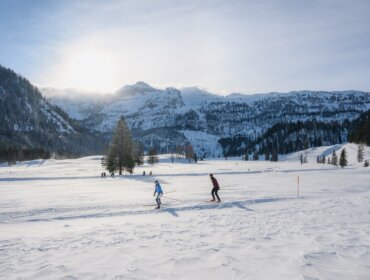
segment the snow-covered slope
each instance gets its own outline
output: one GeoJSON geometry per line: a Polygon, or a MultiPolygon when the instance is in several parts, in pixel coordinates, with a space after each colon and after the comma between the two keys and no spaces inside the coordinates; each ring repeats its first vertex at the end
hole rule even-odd
{"type": "MultiPolygon", "coordinates": [[[[36,145],[37,137],[41,138],[49,136],[53,136],[61,134],[68,134],[75,132],[64,112],[55,108],[43,98],[39,90],[32,85],[29,81],[9,69],[5,68],[0,65],[0,133],[0,141],[2,148],[8,148],[15,144],[30,146],[36,145]]],[[[42,146],[42,143],[38,143],[38,147],[42,146]]],[[[41,140],[45,143],[44,139],[41,140]]]]}
{"type": "Polygon", "coordinates": [[[80,120],[87,118],[92,114],[97,113],[102,109],[103,101],[108,95],[95,92],[86,92],[81,90],[75,89],[57,89],[48,87],[50,88],[41,88],[41,92],[53,102],[51,103],[57,104],[59,107],[67,109],[66,111],[70,117],[75,119],[80,120]]]}
{"type": "Polygon", "coordinates": [[[189,164],[183,160],[172,163],[162,155],[159,165],[138,167],[133,175],[101,179],[100,156],[69,160],[53,160],[25,162],[16,166],[0,168],[0,279],[18,279],[189,279],[330,279],[343,280],[352,279],[367,280],[370,276],[370,169],[359,166],[350,166],[344,169],[310,162],[301,166],[296,160],[273,163],[222,159],[201,161],[197,164],[189,164]],[[221,185],[221,204],[207,202],[210,198],[211,183],[207,175],[212,172],[221,185]],[[164,190],[162,210],[154,210],[155,204],[153,196],[155,178],[159,180],[164,190]],[[300,176],[300,197],[297,198],[296,176],[300,176]],[[145,171],[153,171],[153,177],[140,175],[145,171]]]}
{"type": "MultiPolygon", "coordinates": [[[[325,146],[312,148],[294,153],[285,156],[281,156],[281,159],[293,162],[299,162],[301,154],[306,156],[308,162],[312,163],[316,163],[318,155],[321,158],[325,156],[325,158],[330,158],[334,150],[339,158],[340,154],[344,148],[346,151],[347,158],[348,166],[351,167],[363,166],[363,163],[359,163],[357,160],[358,146],[357,144],[349,143],[342,143],[344,144],[339,144],[331,146],[325,146]]],[[[370,160],[370,147],[365,146],[364,153],[364,160],[370,160]]]]}

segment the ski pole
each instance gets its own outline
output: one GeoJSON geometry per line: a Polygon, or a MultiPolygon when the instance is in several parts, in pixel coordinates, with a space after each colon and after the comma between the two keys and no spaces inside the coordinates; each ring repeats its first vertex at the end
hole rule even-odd
{"type": "Polygon", "coordinates": [[[176,201],[183,202],[183,200],[172,198],[165,195],[163,195],[166,199],[175,200],[176,201]]]}

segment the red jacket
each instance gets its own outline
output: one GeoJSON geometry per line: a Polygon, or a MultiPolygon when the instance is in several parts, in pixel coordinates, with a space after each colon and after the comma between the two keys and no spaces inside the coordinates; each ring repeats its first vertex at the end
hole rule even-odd
{"type": "Polygon", "coordinates": [[[212,183],[213,183],[213,187],[216,189],[219,189],[220,188],[218,183],[216,179],[213,177],[211,177],[212,183]]]}

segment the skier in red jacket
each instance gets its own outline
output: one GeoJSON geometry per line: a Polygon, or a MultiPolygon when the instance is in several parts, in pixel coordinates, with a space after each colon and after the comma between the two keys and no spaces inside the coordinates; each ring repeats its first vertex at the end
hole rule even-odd
{"type": "Polygon", "coordinates": [[[217,180],[213,176],[213,174],[210,174],[210,178],[212,182],[213,186],[212,192],[211,192],[213,199],[210,201],[215,201],[215,195],[217,198],[218,202],[222,202],[221,201],[218,195],[218,192],[220,188],[217,180]]]}

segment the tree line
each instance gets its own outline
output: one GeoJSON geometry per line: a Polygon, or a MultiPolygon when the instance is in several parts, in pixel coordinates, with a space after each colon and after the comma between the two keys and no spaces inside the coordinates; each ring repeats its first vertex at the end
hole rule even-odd
{"type": "Polygon", "coordinates": [[[9,147],[11,148],[3,149],[0,148],[0,162],[6,162],[9,164],[14,164],[18,161],[21,161],[37,159],[49,159],[51,156],[50,152],[47,150],[41,148],[9,147]]]}
{"type": "Polygon", "coordinates": [[[278,123],[274,125],[259,137],[253,139],[243,136],[238,136],[227,138],[222,138],[219,140],[224,152],[224,156],[243,156],[254,159],[258,156],[263,156],[267,159],[270,159],[272,155],[279,154],[286,154],[318,146],[338,144],[344,142],[350,126],[350,122],[346,120],[342,122],[322,122],[315,120],[306,120],[308,121],[288,122],[278,123]]]}

